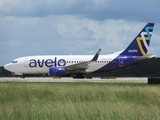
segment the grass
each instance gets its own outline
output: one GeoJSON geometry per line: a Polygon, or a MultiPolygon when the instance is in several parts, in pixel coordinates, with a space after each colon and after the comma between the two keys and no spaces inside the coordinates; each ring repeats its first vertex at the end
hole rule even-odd
{"type": "Polygon", "coordinates": [[[160,119],[160,85],[150,85],[143,83],[90,83],[86,82],[64,83],[29,83],[7,82],[0,82],[0,116],[1,120],[38,120],[51,120],[49,119],[58,120],[85,120],[83,119],[90,120],[123,120],[136,120],[134,119],[141,120],[143,119],[150,120],[160,119]],[[36,84],[36,92],[33,91],[34,84],[36,84]]]}

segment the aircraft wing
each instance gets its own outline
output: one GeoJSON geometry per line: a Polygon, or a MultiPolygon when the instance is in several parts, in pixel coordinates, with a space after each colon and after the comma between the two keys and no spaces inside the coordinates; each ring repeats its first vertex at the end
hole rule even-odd
{"type": "Polygon", "coordinates": [[[88,68],[90,63],[94,61],[97,61],[98,58],[100,53],[101,49],[99,49],[92,59],[88,61],[83,62],[71,65],[64,67],[68,70],[78,70],[76,69],[84,70],[88,68]]]}
{"type": "Polygon", "coordinates": [[[147,54],[149,55],[142,56],[135,58],[136,61],[145,60],[155,57],[157,56],[152,54],[147,54]]]}

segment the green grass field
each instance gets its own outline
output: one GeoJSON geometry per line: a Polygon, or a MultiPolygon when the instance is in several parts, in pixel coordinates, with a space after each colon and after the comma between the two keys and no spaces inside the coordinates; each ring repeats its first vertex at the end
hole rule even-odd
{"type": "Polygon", "coordinates": [[[4,82],[0,82],[0,119],[3,120],[52,120],[50,119],[57,120],[117,120],[156,120],[160,119],[160,85],[150,85],[143,83],[96,83],[86,82],[64,83],[32,83],[4,82]],[[36,84],[36,91],[33,91],[34,84],[36,84]]]}

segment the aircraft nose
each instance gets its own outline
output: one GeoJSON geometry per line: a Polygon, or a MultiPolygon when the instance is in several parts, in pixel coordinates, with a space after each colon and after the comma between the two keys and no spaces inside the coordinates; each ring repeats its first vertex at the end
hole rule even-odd
{"type": "Polygon", "coordinates": [[[4,69],[8,70],[9,72],[11,70],[11,66],[8,64],[7,63],[4,67],[4,69]]]}

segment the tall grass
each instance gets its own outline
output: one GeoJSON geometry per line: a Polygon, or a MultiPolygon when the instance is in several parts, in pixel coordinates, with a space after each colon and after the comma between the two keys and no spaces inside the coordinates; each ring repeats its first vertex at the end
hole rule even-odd
{"type": "Polygon", "coordinates": [[[12,120],[45,120],[55,119],[66,120],[85,120],[83,119],[90,120],[102,120],[115,119],[122,120],[127,119],[125,120],[145,119],[149,120],[154,119],[160,119],[160,85],[150,85],[139,83],[138,84],[134,83],[89,83],[85,82],[67,83],[14,83],[16,82],[6,83],[2,82],[0,85],[0,116],[1,120],[7,120],[5,119],[12,120]],[[36,92],[33,91],[34,84],[36,84],[36,92]]]}

